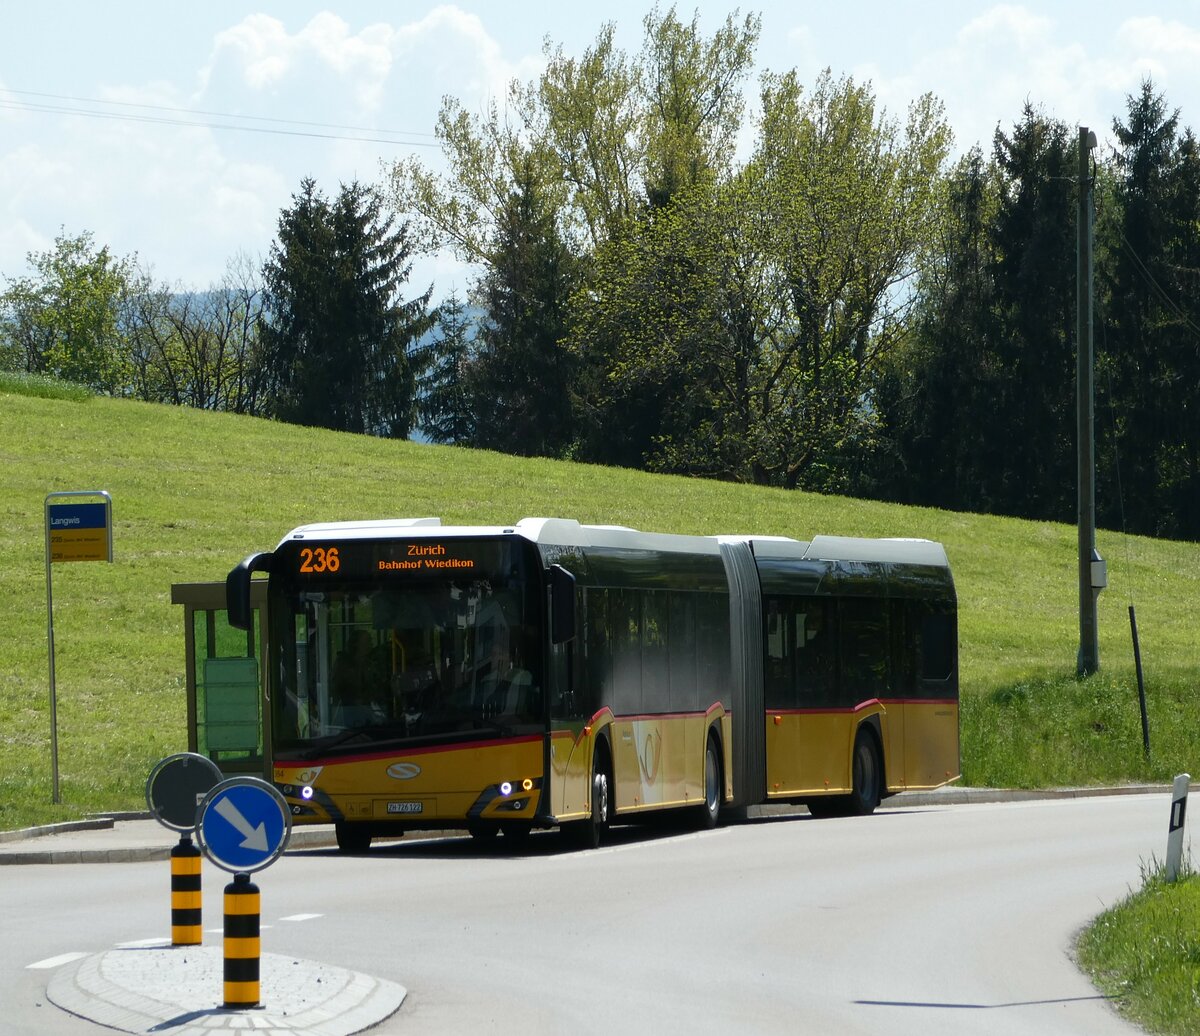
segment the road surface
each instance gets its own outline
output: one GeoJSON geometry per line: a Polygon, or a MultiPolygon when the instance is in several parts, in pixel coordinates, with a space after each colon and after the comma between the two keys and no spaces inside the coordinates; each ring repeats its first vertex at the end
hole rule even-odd
{"type": "MultiPolygon", "coordinates": [[[[319,961],[401,983],[410,992],[401,1009],[373,1033],[633,1033],[1010,1034],[1135,1034],[1074,966],[1070,950],[1079,928],[1138,885],[1142,866],[1164,853],[1170,795],[1137,795],[1052,801],[884,810],[872,817],[831,820],[769,818],[705,831],[618,828],[609,844],[594,852],[567,851],[554,833],[535,835],[517,852],[500,839],[490,851],[464,839],[383,843],[357,858],[322,850],[291,852],[254,878],[262,891],[262,951],[319,961]]],[[[103,1031],[48,1004],[45,985],[62,960],[169,935],[169,867],[166,863],[0,867],[0,1033],[70,1034],[103,1031]]],[[[220,945],[221,890],[230,876],[204,864],[206,945],[220,945]]]]}

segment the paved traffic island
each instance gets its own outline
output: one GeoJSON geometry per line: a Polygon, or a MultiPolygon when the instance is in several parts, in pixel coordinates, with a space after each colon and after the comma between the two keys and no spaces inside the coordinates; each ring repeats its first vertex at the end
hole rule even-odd
{"type": "Polygon", "coordinates": [[[138,947],[117,949],[85,957],[58,970],[46,987],[49,1002],[72,1014],[120,1031],[139,1034],[169,1032],[176,1036],[199,1036],[229,1030],[262,1032],[284,1036],[349,1036],[378,1024],[399,1010],[408,992],[398,984],[346,969],[276,954],[261,954],[261,1007],[230,1011],[220,1007],[224,958],[220,947],[138,947]]]}

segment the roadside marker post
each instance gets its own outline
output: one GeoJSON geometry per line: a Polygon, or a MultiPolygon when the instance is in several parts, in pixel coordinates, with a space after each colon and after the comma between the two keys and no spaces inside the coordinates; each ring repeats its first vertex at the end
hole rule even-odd
{"type": "Polygon", "coordinates": [[[197,946],[202,944],[202,900],[201,855],[188,834],[182,834],[178,843],[170,852],[171,880],[171,943],[173,947],[197,946]]]}
{"type": "Polygon", "coordinates": [[[1188,773],[1175,776],[1173,788],[1166,863],[1166,877],[1169,882],[1176,882],[1182,866],[1183,840],[1188,792],[1191,778],[1188,773]]]}
{"type": "Polygon", "coordinates": [[[291,812],[277,788],[256,777],[235,777],[220,782],[207,793],[196,810],[196,828],[202,851],[217,867],[234,873],[234,879],[224,890],[224,930],[223,1007],[229,1011],[258,1008],[261,998],[260,975],[260,889],[250,881],[249,873],[267,867],[283,853],[291,834],[291,812]]]}
{"type": "Polygon", "coordinates": [[[201,855],[191,838],[196,822],[196,809],[205,796],[223,778],[220,769],[207,757],[194,753],[181,753],[161,760],[152,770],[146,785],[146,801],[152,816],[165,827],[180,832],[179,843],[171,850],[171,930],[173,947],[202,945],[202,910],[201,855]]]}

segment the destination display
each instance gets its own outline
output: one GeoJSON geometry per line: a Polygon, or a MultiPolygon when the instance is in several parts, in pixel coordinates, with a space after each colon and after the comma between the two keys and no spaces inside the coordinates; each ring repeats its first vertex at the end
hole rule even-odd
{"type": "Polygon", "coordinates": [[[295,555],[281,567],[300,579],[318,581],[328,578],[335,582],[363,579],[376,579],[381,576],[410,577],[464,575],[473,578],[493,578],[512,574],[518,552],[511,541],[500,539],[481,540],[448,539],[413,542],[379,542],[352,540],[334,543],[288,545],[295,555]]]}

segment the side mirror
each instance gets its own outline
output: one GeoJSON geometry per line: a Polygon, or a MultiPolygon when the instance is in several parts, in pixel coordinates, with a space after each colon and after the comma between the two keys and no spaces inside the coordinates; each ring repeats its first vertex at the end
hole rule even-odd
{"type": "Polygon", "coordinates": [[[558,564],[550,566],[551,610],[551,638],[553,643],[560,644],[571,640],[575,637],[576,617],[576,582],[573,574],[558,564]]]}
{"type": "Polygon", "coordinates": [[[253,573],[257,571],[269,571],[273,555],[269,553],[256,553],[247,557],[230,572],[226,580],[226,609],[230,625],[237,629],[249,630],[252,620],[252,610],[250,598],[250,586],[253,573]]]}

